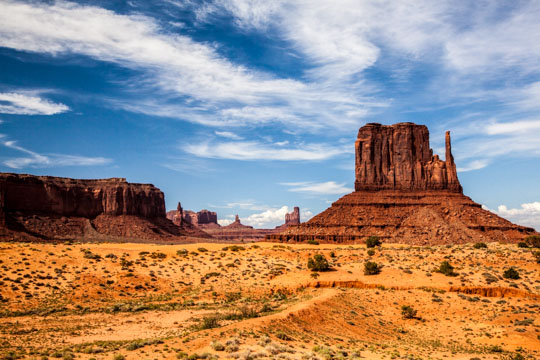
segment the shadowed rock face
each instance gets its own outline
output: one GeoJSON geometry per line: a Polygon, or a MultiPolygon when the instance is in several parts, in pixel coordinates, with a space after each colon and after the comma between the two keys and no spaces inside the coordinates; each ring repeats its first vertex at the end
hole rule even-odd
{"type": "Polygon", "coordinates": [[[135,215],[145,217],[165,217],[165,205],[163,192],[151,184],[137,184],[129,183],[123,178],[116,178],[96,180],[84,180],[43,176],[38,176],[2,173],[0,177],[4,211],[36,212],[67,216],[94,218],[101,214],[110,215],[135,215]]]}
{"type": "Polygon", "coordinates": [[[165,207],[164,194],[153,185],[128,183],[124,178],[117,178],[94,180],[87,180],[5,173],[0,173],[0,234],[4,239],[34,241],[75,239],[85,241],[142,241],[159,242],[163,241],[184,242],[186,236],[208,237],[208,235],[188,224],[175,225],[165,217],[165,207]]]}
{"type": "Polygon", "coordinates": [[[426,126],[409,123],[401,123],[389,126],[378,124],[368,124],[360,128],[355,145],[356,165],[355,191],[372,190],[446,190],[462,193],[462,188],[457,177],[456,167],[451,152],[450,133],[446,132],[446,157],[445,161],[440,160],[438,155],[433,155],[429,142],[429,132],[426,126]]]}

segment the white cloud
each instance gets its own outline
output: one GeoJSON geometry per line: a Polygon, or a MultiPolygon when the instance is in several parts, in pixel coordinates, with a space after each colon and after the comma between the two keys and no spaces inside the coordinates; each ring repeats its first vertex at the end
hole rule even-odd
{"type": "Polygon", "coordinates": [[[488,135],[497,135],[523,133],[528,133],[532,131],[539,133],[540,131],[540,120],[521,120],[523,121],[503,122],[505,123],[495,122],[491,123],[486,126],[485,130],[488,135]]]}
{"type": "Polygon", "coordinates": [[[0,3],[0,46],[22,51],[42,53],[58,57],[67,54],[77,54],[143,71],[132,88],[139,90],[144,86],[159,89],[155,97],[147,100],[111,100],[110,104],[127,110],[160,116],[166,116],[213,126],[258,125],[269,122],[278,122],[311,130],[324,127],[349,128],[358,126],[360,114],[366,114],[368,108],[384,105],[384,101],[376,101],[364,95],[358,88],[354,91],[337,87],[330,87],[324,84],[277,77],[271,74],[234,64],[219,54],[215,44],[194,42],[189,36],[176,34],[161,27],[155,19],[138,14],[123,15],[102,8],[61,1],[50,3],[21,3],[7,0],[0,3]],[[346,114],[355,109],[365,109],[357,113],[346,114]]]}
{"type": "Polygon", "coordinates": [[[509,209],[504,205],[500,205],[495,212],[499,215],[513,222],[518,224],[535,228],[536,230],[540,230],[540,202],[534,202],[528,203],[521,204],[520,208],[513,208],[509,209]]]}
{"type": "Polygon", "coordinates": [[[215,134],[218,136],[234,140],[241,140],[244,139],[240,136],[232,132],[226,131],[215,131],[215,134]]]}
{"type": "Polygon", "coordinates": [[[65,112],[69,110],[69,107],[60,103],[55,103],[45,99],[35,96],[31,96],[18,93],[9,92],[7,93],[0,93],[0,113],[10,114],[31,115],[52,115],[65,112]]]}
{"type": "Polygon", "coordinates": [[[291,161],[315,161],[326,160],[344,153],[345,149],[338,147],[334,147],[323,144],[303,144],[296,147],[285,148],[275,144],[267,144],[254,141],[244,141],[242,142],[209,142],[203,143],[187,144],[182,146],[183,150],[188,153],[200,157],[222,159],[245,160],[268,160],[291,161]]]}
{"type": "Polygon", "coordinates": [[[226,226],[231,224],[234,220],[228,219],[218,219],[218,224],[222,226],[226,226]]]}
{"type": "Polygon", "coordinates": [[[339,184],[333,181],[329,181],[327,182],[318,183],[312,182],[286,182],[281,184],[289,187],[288,191],[293,192],[305,193],[314,194],[319,194],[336,195],[349,193],[355,190],[345,186],[345,183],[339,184]]]}
{"type": "Polygon", "coordinates": [[[288,206],[283,206],[280,208],[275,208],[269,209],[260,213],[251,214],[246,218],[242,219],[242,223],[252,226],[256,228],[274,227],[278,225],[283,224],[285,220],[285,214],[290,213],[288,206]]]}
{"type": "Polygon", "coordinates": [[[32,168],[41,168],[59,166],[96,166],[109,164],[113,161],[107,158],[99,157],[88,157],[75,155],[57,154],[49,154],[45,155],[37,153],[20,146],[14,140],[7,140],[5,135],[0,134],[1,143],[5,146],[12,149],[26,154],[26,157],[16,157],[3,161],[3,164],[8,167],[15,169],[32,168]]]}

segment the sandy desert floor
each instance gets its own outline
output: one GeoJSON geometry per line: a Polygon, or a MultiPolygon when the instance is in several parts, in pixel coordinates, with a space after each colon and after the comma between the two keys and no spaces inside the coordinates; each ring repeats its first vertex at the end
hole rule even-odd
{"type": "Polygon", "coordinates": [[[288,245],[265,243],[238,245],[220,244],[159,245],[137,244],[56,244],[0,243],[0,358],[126,359],[415,359],[540,359],[540,267],[532,249],[519,248],[514,244],[488,244],[487,248],[476,249],[472,245],[424,247],[385,245],[370,255],[364,245],[288,245]],[[333,271],[314,273],[307,268],[307,259],[317,253],[325,255],[333,271]],[[458,276],[446,276],[434,271],[445,260],[454,266],[458,276]],[[364,264],[368,260],[384,266],[378,275],[364,275],[364,264]],[[505,279],[502,273],[512,266],[519,272],[519,279],[505,279]],[[404,304],[417,311],[416,316],[406,319],[401,315],[404,304]]]}

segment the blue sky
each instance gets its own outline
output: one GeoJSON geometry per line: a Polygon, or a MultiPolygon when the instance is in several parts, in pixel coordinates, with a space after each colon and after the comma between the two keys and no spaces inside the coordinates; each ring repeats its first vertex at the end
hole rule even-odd
{"type": "Polygon", "coordinates": [[[165,192],[168,210],[180,200],[186,209],[217,211],[221,224],[227,224],[237,212],[243,222],[260,228],[281,225],[285,212],[300,205],[303,221],[328,207],[332,202],[353,189],[354,143],[358,128],[368,122],[392,123],[410,121],[429,126],[434,151],[443,154],[445,129],[452,132],[454,154],[464,192],[474,200],[516,222],[540,229],[540,21],[539,1],[330,1],[188,0],[136,1],[1,1],[0,8],[0,171],[84,178],[126,177],[130,182],[153,183],[165,192]]]}

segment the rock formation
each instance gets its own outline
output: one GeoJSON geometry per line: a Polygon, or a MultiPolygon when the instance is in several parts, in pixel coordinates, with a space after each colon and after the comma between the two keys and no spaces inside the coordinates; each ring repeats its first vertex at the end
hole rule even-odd
{"type": "Polygon", "coordinates": [[[457,177],[456,166],[451,153],[450,132],[446,132],[446,161],[441,161],[438,155],[434,155],[429,143],[429,133],[426,126],[409,123],[401,123],[390,126],[384,126],[380,124],[371,123],[361,128],[358,133],[358,137],[355,144],[356,168],[355,191],[382,190],[446,190],[462,193],[462,188],[457,177]]]}
{"type": "Polygon", "coordinates": [[[300,224],[300,212],[299,207],[294,207],[294,208],[293,212],[285,214],[285,225],[296,225],[300,224]]]}
{"type": "Polygon", "coordinates": [[[129,183],[123,178],[117,178],[93,180],[83,180],[44,176],[35,176],[22,174],[0,173],[0,222],[7,239],[38,240],[73,239],[92,240],[105,240],[114,237],[127,238],[134,240],[181,241],[184,235],[207,235],[190,229],[176,226],[165,218],[165,205],[163,192],[151,184],[137,184],[129,183]]]}
{"type": "Polygon", "coordinates": [[[411,123],[400,123],[393,125],[367,124],[359,130],[355,148],[356,159],[355,176],[355,192],[344,196],[326,210],[305,223],[289,227],[279,234],[268,235],[266,239],[283,242],[316,240],[324,242],[352,243],[365,241],[368,236],[376,235],[386,242],[418,244],[442,244],[478,241],[519,241],[526,235],[535,233],[534,229],[516,225],[484,209],[462,193],[451,151],[450,133],[446,132],[446,157],[444,162],[430,150],[428,129],[424,126],[411,123]]]}

